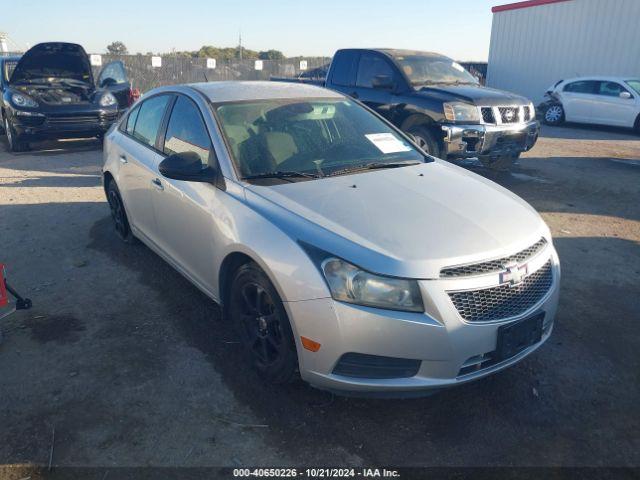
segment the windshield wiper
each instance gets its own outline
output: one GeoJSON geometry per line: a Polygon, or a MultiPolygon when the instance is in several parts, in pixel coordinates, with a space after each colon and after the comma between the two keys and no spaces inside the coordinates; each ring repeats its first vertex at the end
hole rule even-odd
{"type": "Polygon", "coordinates": [[[342,175],[358,171],[366,170],[381,169],[392,168],[396,168],[415,165],[423,163],[418,161],[399,161],[397,162],[376,162],[364,164],[359,165],[336,170],[328,174],[327,176],[335,176],[342,175]]]}
{"type": "Polygon", "coordinates": [[[242,177],[243,180],[264,179],[274,178],[291,180],[288,179],[295,177],[310,178],[315,179],[319,178],[319,175],[309,173],[294,171],[274,171],[272,172],[266,172],[255,174],[249,175],[242,177]]]}

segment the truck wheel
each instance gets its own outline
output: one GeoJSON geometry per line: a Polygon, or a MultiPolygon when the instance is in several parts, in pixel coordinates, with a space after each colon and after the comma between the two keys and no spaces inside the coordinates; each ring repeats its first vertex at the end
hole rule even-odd
{"type": "Polygon", "coordinates": [[[30,148],[28,142],[20,140],[7,117],[4,117],[4,128],[6,133],[7,141],[9,148],[10,152],[21,152],[26,151],[30,148]]]}
{"type": "Polygon", "coordinates": [[[480,156],[479,159],[484,167],[497,171],[506,171],[510,169],[515,161],[519,158],[520,154],[518,152],[517,154],[501,155],[496,157],[486,156],[480,156]]]}
{"type": "Polygon", "coordinates": [[[557,103],[549,106],[546,110],[544,114],[543,120],[545,124],[553,126],[559,125],[563,123],[565,119],[565,115],[564,110],[562,104],[557,103]]]}
{"type": "Polygon", "coordinates": [[[411,128],[406,132],[413,136],[416,144],[425,152],[430,155],[440,158],[442,153],[437,140],[433,134],[425,127],[418,126],[411,128]]]}

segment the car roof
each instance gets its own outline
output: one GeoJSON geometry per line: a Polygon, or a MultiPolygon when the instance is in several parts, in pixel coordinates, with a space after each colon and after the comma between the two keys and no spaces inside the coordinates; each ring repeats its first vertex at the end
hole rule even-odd
{"type": "Polygon", "coordinates": [[[629,80],[633,80],[640,79],[640,77],[631,75],[627,76],[602,76],[595,75],[591,76],[576,77],[565,79],[561,82],[565,83],[577,81],[585,81],[589,80],[594,81],[612,81],[623,82],[629,80]]]}
{"type": "Polygon", "coordinates": [[[345,49],[341,49],[338,51],[355,51],[364,52],[369,51],[382,53],[392,57],[399,56],[426,56],[444,58],[450,58],[442,54],[436,52],[424,51],[405,49],[381,48],[347,48],[345,49]]]}
{"type": "Polygon", "coordinates": [[[219,81],[215,82],[199,83],[188,84],[187,86],[199,91],[213,103],[234,102],[252,100],[283,99],[312,98],[345,98],[341,94],[327,89],[307,84],[290,82],[256,81],[219,81]]]}

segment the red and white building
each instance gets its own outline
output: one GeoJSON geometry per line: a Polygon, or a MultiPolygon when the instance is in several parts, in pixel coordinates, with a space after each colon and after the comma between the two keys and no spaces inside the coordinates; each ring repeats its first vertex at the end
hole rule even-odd
{"type": "Polygon", "coordinates": [[[640,0],[529,0],[494,7],[487,77],[487,86],[515,92],[530,98],[536,104],[542,100],[545,91],[556,82],[566,78],[591,75],[640,77],[640,0]]]}

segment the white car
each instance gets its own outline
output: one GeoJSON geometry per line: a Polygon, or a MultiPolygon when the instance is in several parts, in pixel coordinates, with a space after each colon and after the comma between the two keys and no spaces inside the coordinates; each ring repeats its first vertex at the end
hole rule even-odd
{"type": "Polygon", "coordinates": [[[625,77],[581,77],[559,81],[547,90],[546,95],[550,99],[541,105],[541,109],[544,113],[543,120],[547,125],[560,125],[563,121],[633,128],[640,132],[640,79],[625,77]]]}
{"type": "Polygon", "coordinates": [[[413,394],[475,380],[514,364],[538,348],[551,334],[559,293],[560,267],[548,227],[533,208],[507,190],[466,170],[425,154],[404,133],[352,99],[332,91],[308,85],[271,82],[216,82],[159,88],[146,93],[104,138],[104,183],[116,230],[123,240],[140,239],[215,301],[221,302],[225,314],[264,380],[285,382],[298,375],[317,388],[373,394],[413,394]]]}

